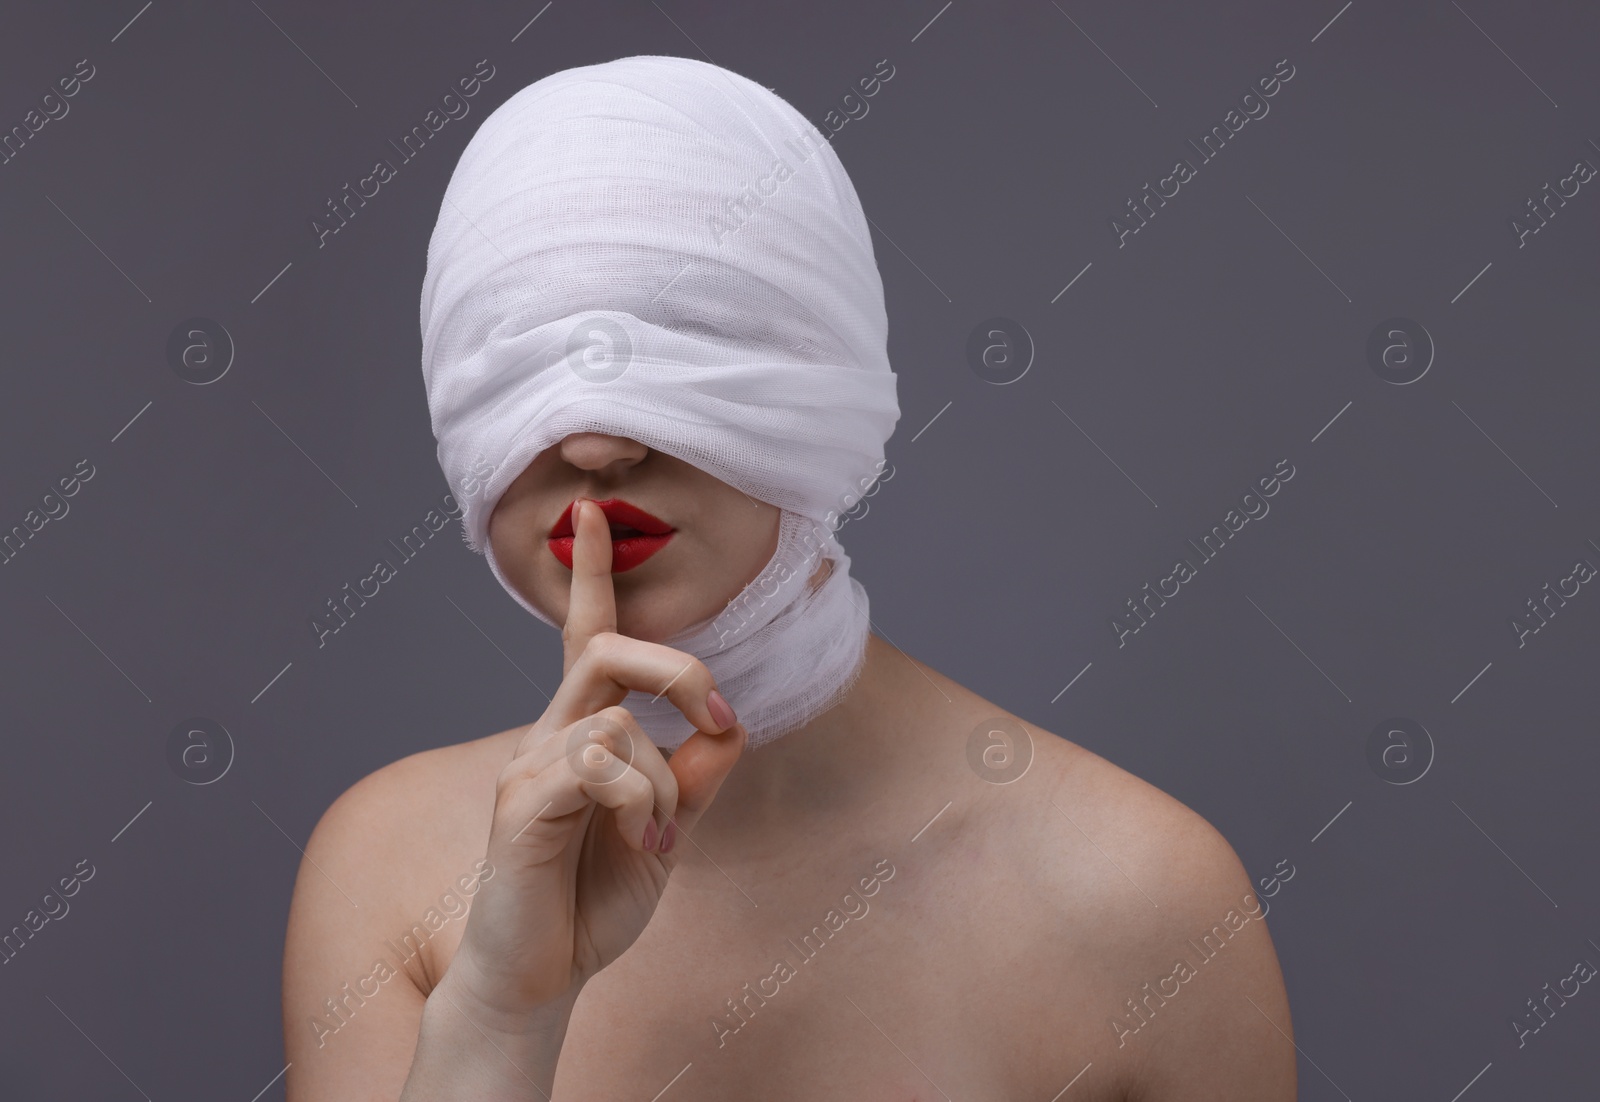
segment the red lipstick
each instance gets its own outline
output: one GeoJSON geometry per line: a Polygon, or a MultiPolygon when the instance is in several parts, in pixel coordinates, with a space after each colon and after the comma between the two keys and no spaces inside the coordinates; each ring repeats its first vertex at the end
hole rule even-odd
{"type": "MultiPolygon", "coordinates": [[[[672,539],[675,529],[658,518],[624,500],[608,499],[594,502],[600,507],[610,525],[613,561],[612,573],[621,573],[634,569],[659,551],[672,539]]],[[[573,547],[575,540],[572,525],[572,508],[570,503],[549,533],[548,544],[555,557],[570,570],[573,566],[573,547]]]]}

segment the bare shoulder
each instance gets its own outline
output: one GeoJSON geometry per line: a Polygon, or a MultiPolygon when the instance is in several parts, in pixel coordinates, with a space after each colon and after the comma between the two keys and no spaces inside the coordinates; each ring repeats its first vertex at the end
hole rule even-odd
{"type": "Polygon", "coordinates": [[[1033,871],[1050,919],[1074,934],[1042,945],[1061,975],[1078,977],[1094,999],[1098,1048],[1120,1068],[1128,1096],[1144,1100],[1220,1098],[1258,1102],[1287,1102],[1294,1097],[1296,1064],[1286,991],[1265,919],[1266,909],[1231,844],[1212,824],[1185,804],[1099,755],[1058,736],[1031,727],[1036,758],[1029,803],[1038,830],[1059,844],[1042,846],[1033,871]]]}
{"type": "MultiPolygon", "coordinates": [[[[1052,815],[1088,844],[1107,850],[1105,862],[1125,887],[1137,894],[1135,869],[1148,873],[1146,880],[1159,889],[1163,900],[1151,910],[1204,900],[1218,890],[1247,889],[1250,882],[1230,843],[1209,821],[1176,798],[1098,754],[1053,733],[1032,728],[1039,775],[1034,787],[1052,815]],[[1116,862],[1128,875],[1116,875],[1109,856],[1112,849],[1121,855],[1116,862]]],[[[1058,871],[1066,872],[1078,862],[1065,859],[1058,871]]]]}
{"type": "Polygon", "coordinates": [[[488,837],[496,777],[510,759],[523,728],[513,728],[497,734],[415,753],[369,773],[343,792],[318,822],[314,835],[325,832],[357,848],[384,849],[407,865],[418,865],[418,859],[466,838],[488,837]],[[475,793],[488,796],[489,806],[462,798],[475,793]]]}
{"type": "Polygon", "coordinates": [[[982,955],[975,988],[1003,974],[1003,1016],[1020,1061],[1018,1092],[1049,1099],[1080,1071],[1086,1075],[1075,1091],[1087,1098],[1156,1102],[1226,1099],[1230,1102],[1290,1102],[1295,1097],[1296,1055],[1282,975],[1265,920],[1266,910],[1231,844],[1211,823],[1184,803],[1098,754],[1005,711],[922,663],[916,663],[950,705],[943,719],[915,718],[941,733],[945,759],[961,754],[962,765],[946,764],[944,776],[973,775],[961,828],[980,837],[994,873],[982,893],[993,920],[1005,924],[998,961],[982,955]]]}
{"type": "Polygon", "coordinates": [[[387,1085],[396,1097],[408,1068],[424,1001],[457,943],[479,877],[491,823],[496,779],[512,752],[521,729],[412,754],[372,772],[349,787],[324,812],[306,844],[289,912],[283,963],[283,1017],[289,1070],[288,1098],[349,1096],[387,1085]]]}
{"type": "MultiPolygon", "coordinates": [[[[309,839],[296,890],[297,899],[304,889],[314,898],[328,899],[330,892],[376,917],[386,913],[393,919],[409,919],[416,903],[439,894],[440,886],[471,865],[468,855],[482,857],[489,836],[497,774],[510,759],[520,729],[414,753],[378,769],[351,785],[327,808],[309,839]]],[[[425,969],[426,989],[438,978],[432,972],[432,954],[422,954],[412,963],[425,969]]]]}

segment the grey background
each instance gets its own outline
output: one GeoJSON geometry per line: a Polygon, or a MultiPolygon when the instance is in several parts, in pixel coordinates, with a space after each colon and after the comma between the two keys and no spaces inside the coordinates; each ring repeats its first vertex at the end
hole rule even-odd
{"type": "Polygon", "coordinates": [[[1594,854],[1599,596],[1592,581],[1521,647],[1510,621],[1582,556],[1599,565],[1595,355],[1600,179],[1588,184],[1520,247],[1508,219],[1582,157],[1600,166],[1595,6],[1575,3],[1028,3],[550,4],[133,3],[10,7],[0,19],[0,127],[11,128],[83,57],[97,73],[0,173],[6,335],[0,409],[0,530],[10,530],[83,458],[97,473],[0,573],[5,644],[0,928],[10,929],[85,857],[95,876],[0,972],[0,1093],[8,1098],[281,1098],[280,956],[297,851],[328,804],[357,778],[405,754],[531,722],[559,678],[559,639],[508,599],[451,525],[320,649],[309,618],[443,498],[420,377],[417,305],[427,242],[454,159],[485,114],[525,84],[558,69],[643,52],[705,57],[770,85],[816,123],[882,58],[896,73],[834,140],[873,221],[904,416],[888,450],[895,474],[842,534],[882,635],[1037,726],[1095,750],[1194,807],[1228,836],[1254,878],[1293,865],[1269,913],[1292,1004],[1305,1099],[1574,1097],[1592,1090],[1600,996],[1586,989],[1519,1050],[1510,1018],[1583,956],[1600,965],[1594,854]],[[1109,221],[1283,57],[1297,69],[1270,105],[1120,249],[1109,221]],[[496,67],[465,120],[450,123],[322,248],[310,222],[483,57],[496,67]],[[1295,478],[1124,647],[1110,621],[1283,458],[1295,478]],[[1366,361],[1368,333],[1393,315],[1420,321],[1438,344],[1432,369],[1411,386],[1383,382],[1366,361]],[[964,353],[973,326],[997,314],[1026,326],[1038,348],[1029,373],[1005,387],[979,379],[964,353]],[[225,325],[238,349],[228,374],[204,387],[180,380],[164,352],[175,325],[197,315],[225,325]],[[237,754],[221,781],[196,786],[167,765],[168,732],[192,715],[224,724],[237,754]],[[1367,765],[1368,734],[1396,715],[1426,726],[1437,757],[1417,783],[1396,786],[1367,765]]]}

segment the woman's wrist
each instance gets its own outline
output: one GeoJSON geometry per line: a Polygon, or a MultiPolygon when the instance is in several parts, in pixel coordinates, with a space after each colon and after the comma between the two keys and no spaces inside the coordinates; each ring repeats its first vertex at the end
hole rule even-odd
{"type": "Polygon", "coordinates": [[[525,1094],[531,1082],[545,1099],[552,1096],[555,1072],[580,983],[553,1000],[518,1012],[484,1001],[463,980],[465,970],[452,965],[425,1002],[416,1049],[401,1101],[448,1098],[460,1102],[491,1102],[525,1094]]]}
{"type": "Polygon", "coordinates": [[[427,1006],[463,1016],[496,1037],[512,1040],[537,1035],[547,1031],[552,1024],[559,1023],[563,1030],[583,983],[576,980],[567,990],[549,999],[529,1001],[489,993],[494,989],[481,969],[476,968],[466,953],[458,953],[427,999],[427,1006]]]}

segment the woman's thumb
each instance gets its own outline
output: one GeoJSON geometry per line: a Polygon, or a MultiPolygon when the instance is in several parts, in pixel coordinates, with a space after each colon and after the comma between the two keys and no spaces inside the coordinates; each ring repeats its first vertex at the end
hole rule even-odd
{"type": "Polygon", "coordinates": [[[742,723],[738,723],[719,735],[697,730],[668,758],[668,764],[675,776],[678,786],[678,804],[674,818],[679,832],[691,830],[713,801],[722,784],[737,762],[747,742],[748,733],[742,723]]]}

